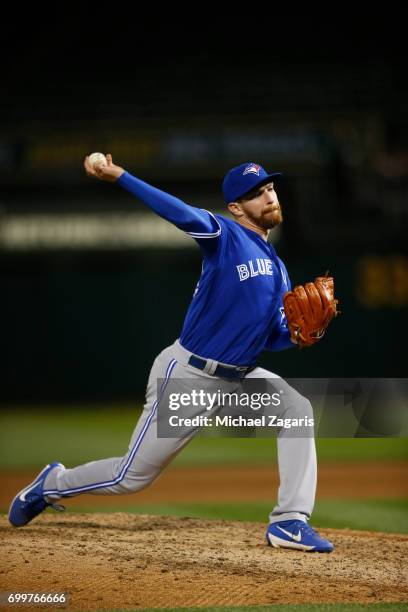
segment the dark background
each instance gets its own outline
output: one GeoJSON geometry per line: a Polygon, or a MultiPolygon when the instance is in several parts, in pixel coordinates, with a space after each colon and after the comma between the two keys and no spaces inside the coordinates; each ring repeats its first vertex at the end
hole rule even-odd
{"type": "Polygon", "coordinates": [[[260,364],[284,376],[406,377],[406,321],[408,297],[407,211],[408,179],[408,133],[406,67],[396,41],[362,33],[355,39],[331,25],[303,39],[281,28],[280,37],[267,21],[239,29],[208,26],[201,36],[187,25],[180,34],[163,20],[152,24],[120,14],[95,16],[85,10],[82,15],[48,15],[48,23],[8,22],[3,42],[5,57],[0,105],[0,264],[2,340],[1,402],[26,402],[141,399],[153,357],[178,336],[201,268],[199,248],[173,248],[152,238],[152,246],[60,244],[36,239],[28,232],[25,239],[10,242],[10,222],[26,227],[26,219],[54,219],[67,215],[146,213],[145,206],[115,186],[89,180],[82,171],[82,158],[93,151],[111,152],[115,161],[139,177],[191,203],[220,212],[223,208],[220,186],[225,173],[231,167],[250,160],[285,173],[277,188],[285,219],[276,243],[294,284],[303,283],[328,270],[334,275],[342,315],[333,322],[324,340],[308,350],[263,354],[260,364]]]}

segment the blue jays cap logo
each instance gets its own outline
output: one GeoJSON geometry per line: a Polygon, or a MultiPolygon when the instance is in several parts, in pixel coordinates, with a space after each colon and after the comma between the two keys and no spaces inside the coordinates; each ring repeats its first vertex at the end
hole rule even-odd
{"type": "Polygon", "coordinates": [[[253,163],[252,163],[247,166],[246,167],[243,173],[243,175],[246,175],[250,173],[256,174],[258,177],[260,172],[261,167],[260,165],[253,163]]]}

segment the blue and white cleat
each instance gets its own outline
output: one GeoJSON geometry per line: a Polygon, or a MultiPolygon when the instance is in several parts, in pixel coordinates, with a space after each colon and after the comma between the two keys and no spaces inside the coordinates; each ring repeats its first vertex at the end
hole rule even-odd
{"type": "Polygon", "coordinates": [[[331,542],[320,537],[309,524],[301,520],[287,520],[285,521],[271,523],[268,527],[266,535],[267,543],[276,548],[282,547],[289,548],[311,552],[333,552],[334,546],[331,542]]]}
{"type": "Polygon", "coordinates": [[[10,507],[8,517],[10,522],[13,526],[18,527],[25,525],[50,506],[57,510],[64,510],[64,507],[52,502],[47,502],[43,495],[43,486],[46,478],[50,471],[56,468],[60,468],[65,469],[65,466],[57,462],[55,462],[48,465],[40,472],[35,480],[29,485],[19,492],[13,500],[10,507]]]}

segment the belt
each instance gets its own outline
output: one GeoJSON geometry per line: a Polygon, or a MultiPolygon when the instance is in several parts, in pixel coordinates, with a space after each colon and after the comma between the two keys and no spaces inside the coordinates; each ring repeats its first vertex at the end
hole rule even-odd
{"type": "Polygon", "coordinates": [[[229,379],[238,380],[244,378],[246,374],[255,369],[256,366],[243,366],[235,367],[233,366],[229,367],[218,364],[214,369],[211,365],[215,363],[211,360],[206,360],[196,356],[197,355],[191,355],[188,362],[189,364],[198,369],[206,371],[210,375],[229,379]]]}

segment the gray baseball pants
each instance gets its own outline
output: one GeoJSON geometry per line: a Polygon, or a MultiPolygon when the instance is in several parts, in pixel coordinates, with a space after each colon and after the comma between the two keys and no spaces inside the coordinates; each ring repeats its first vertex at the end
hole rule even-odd
{"type": "MultiPolygon", "coordinates": [[[[178,341],[163,350],[154,361],[148,381],[144,409],[132,435],[128,451],[125,456],[94,461],[69,469],[56,469],[49,472],[44,485],[44,494],[49,501],[86,493],[98,495],[135,493],[149,486],[198,431],[196,426],[181,438],[165,438],[157,436],[157,414],[160,401],[166,401],[166,396],[158,391],[157,379],[163,379],[162,392],[170,379],[179,378],[188,386],[188,378],[196,386],[205,380],[206,390],[210,386],[216,391],[220,384],[220,379],[189,365],[190,352],[183,348],[178,341]]],[[[269,516],[270,522],[295,519],[306,520],[310,517],[314,505],[317,477],[317,467],[314,437],[290,437],[285,430],[281,430],[277,438],[278,464],[280,481],[277,504],[269,516]]],[[[276,375],[258,366],[246,378],[262,378],[273,383],[273,379],[279,379],[279,388],[284,390],[286,398],[285,405],[274,409],[274,414],[283,418],[313,418],[311,403],[276,375]]],[[[233,392],[238,382],[222,380],[223,388],[233,392]]],[[[191,417],[206,413],[204,406],[192,407],[191,417]]]]}

